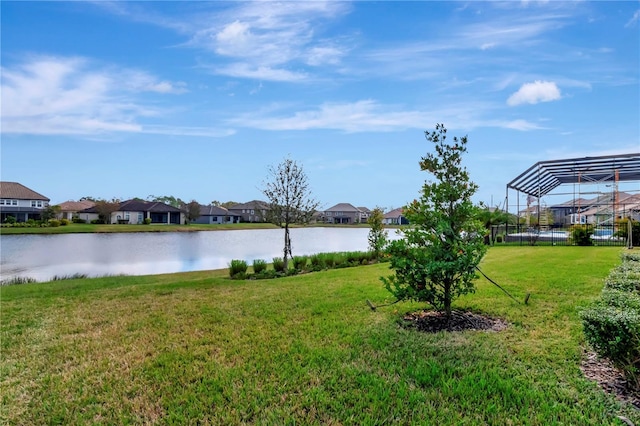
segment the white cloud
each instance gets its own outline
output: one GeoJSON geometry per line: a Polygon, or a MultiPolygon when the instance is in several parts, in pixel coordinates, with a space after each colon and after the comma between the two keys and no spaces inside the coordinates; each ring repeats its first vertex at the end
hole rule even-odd
{"type": "Polygon", "coordinates": [[[129,69],[97,68],[86,58],[34,57],[17,66],[2,68],[1,99],[2,103],[1,130],[5,134],[72,135],[93,135],[120,132],[178,134],[198,136],[206,134],[226,135],[226,130],[150,126],[144,127],[139,120],[160,115],[160,110],[147,106],[140,96],[143,92],[168,93],[180,93],[186,90],[184,83],[176,83],[160,80],[142,71],[129,69]]]}
{"type": "Polygon", "coordinates": [[[626,23],[625,28],[630,27],[634,25],[639,22],[640,22],[640,10],[636,10],[634,14],[630,20],[626,23]]]}
{"type": "Polygon", "coordinates": [[[536,81],[532,83],[526,83],[521,86],[519,90],[510,96],[507,101],[507,105],[514,106],[526,103],[531,104],[536,104],[540,102],[546,102],[558,100],[561,98],[560,90],[554,82],[542,81],[536,81]]]}
{"type": "Polygon", "coordinates": [[[233,62],[228,65],[211,68],[214,72],[235,77],[297,82],[311,77],[305,72],[284,72],[286,65],[294,63],[307,64],[314,66],[337,64],[344,55],[346,51],[337,40],[325,40],[321,46],[314,39],[320,22],[348,12],[348,7],[345,3],[329,1],[313,2],[286,2],[282,3],[260,2],[235,3],[225,11],[209,15],[209,20],[196,20],[193,26],[189,45],[206,49],[215,53],[222,59],[228,59],[233,62]]]}
{"type": "Polygon", "coordinates": [[[416,109],[404,110],[395,105],[385,105],[372,100],[363,100],[350,103],[324,103],[315,108],[277,116],[277,107],[269,107],[262,111],[242,115],[230,121],[232,125],[275,131],[296,131],[317,129],[336,130],[349,133],[402,131],[408,129],[423,129],[437,122],[445,123],[449,129],[461,129],[465,131],[475,128],[494,127],[525,131],[542,129],[542,127],[524,120],[515,120],[509,121],[493,119],[481,116],[491,110],[490,106],[480,103],[472,103],[441,105],[435,110],[422,110],[416,109]]]}
{"type": "Polygon", "coordinates": [[[307,79],[307,73],[294,72],[284,69],[274,68],[266,66],[261,66],[255,67],[247,63],[235,63],[226,66],[218,67],[210,67],[211,70],[217,74],[241,78],[248,78],[269,81],[294,82],[302,81],[307,79]]]}

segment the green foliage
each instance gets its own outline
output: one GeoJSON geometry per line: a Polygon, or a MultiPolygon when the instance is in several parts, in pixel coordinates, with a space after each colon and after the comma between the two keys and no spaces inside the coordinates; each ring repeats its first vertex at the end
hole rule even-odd
{"type": "Polygon", "coordinates": [[[67,219],[61,219],[60,222],[60,226],[68,226],[70,223],[71,222],[67,219]]]}
{"type": "Polygon", "coordinates": [[[259,274],[266,270],[267,268],[267,264],[265,260],[260,259],[257,259],[253,260],[253,269],[255,274],[259,274]]]}
{"type": "Polygon", "coordinates": [[[41,210],[40,217],[41,217],[41,221],[45,223],[49,221],[50,219],[54,219],[60,212],[60,207],[56,205],[55,206],[51,205],[47,206],[41,210]]]}
{"type": "Polygon", "coordinates": [[[16,218],[13,216],[7,216],[4,222],[8,224],[12,224],[16,223],[16,218]]]}
{"type": "Polygon", "coordinates": [[[229,274],[231,278],[236,279],[243,279],[246,277],[246,273],[248,268],[247,262],[243,260],[237,260],[235,259],[230,261],[229,268],[229,274]]]}
{"type": "Polygon", "coordinates": [[[37,280],[31,277],[13,277],[8,279],[2,280],[0,280],[0,286],[18,285],[23,284],[35,283],[38,281],[37,280]]]}
{"type": "Polygon", "coordinates": [[[191,223],[200,217],[200,205],[195,199],[190,202],[182,205],[181,209],[185,215],[185,219],[187,224],[191,223]]]}
{"type": "Polygon", "coordinates": [[[606,289],[602,294],[602,298],[588,308],[580,312],[587,341],[591,344],[600,356],[608,358],[612,363],[624,373],[625,377],[636,389],[640,391],[640,295],[624,291],[606,289]]]}
{"type": "Polygon", "coordinates": [[[614,236],[620,237],[626,240],[628,237],[628,221],[631,221],[632,235],[632,245],[636,247],[640,246],[640,221],[629,219],[615,221],[618,229],[614,236]]]}
{"type": "Polygon", "coordinates": [[[148,225],[152,223],[152,222],[151,218],[148,218],[148,217],[144,219],[143,222],[144,225],[148,225]]]}
{"type": "Polygon", "coordinates": [[[306,270],[308,262],[309,262],[309,257],[307,256],[294,256],[292,260],[293,260],[293,264],[295,269],[299,271],[303,271],[306,270]]]}
{"type": "Polygon", "coordinates": [[[466,152],[467,137],[454,137],[451,143],[447,142],[446,129],[442,124],[438,124],[433,132],[425,132],[426,139],[434,145],[435,153],[429,153],[419,161],[421,170],[431,173],[436,181],[427,181],[422,188],[420,198],[409,204],[404,212],[412,226],[404,231],[404,238],[391,243],[388,250],[394,275],[382,278],[386,289],[399,300],[414,300],[428,303],[438,310],[443,311],[450,317],[452,301],[459,296],[474,291],[475,269],[487,250],[483,243],[484,229],[483,224],[477,220],[478,210],[470,199],[479,187],[470,180],[466,169],[461,165],[462,154],[466,152]]]}
{"type": "Polygon", "coordinates": [[[368,221],[370,228],[368,236],[369,249],[374,255],[376,259],[381,256],[387,243],[388,233],[384,228],[383,224],[384,216],[383,211],[380,207],[376,207],[371,212],[368,221]]]}
{"type": "Polygon", "coordinates": [[[276,272],[284,272],[285,270],[285,264],[283,258],[279,257],[276,257],[272,259],[272,263],[273,267],[276,272]]]}
{"type": "Polygon", "coordinates": [[[72,222],[78,224],[82,224],[86,223],[86,220],[84,219],[82,219],[76,216],[72,217],[72,222]]]}
{"type": "Polygon", "coordinates": [[[570,232],[570,238],[574,245],[583,246],[590,246],[594,244],[591,238],[593,234],[593,230],[590,226],[582,225],[572,225],[570,232]]]}
{"type": "Polygon", "coordinates": [[[59,220],[55,219],[49,219],[47,223],[48,223],[48,226],[53,227],[58,227],[62,224],[61,223],[59,220]]]}
{"type": "Polygon", "coordinates": [[[607,358],[624,373],[625,378],[640,392],[640,254],[624,252],[621,256],[622,264],[613,269],[605,281],[605,286],[601,294],[601,298],[580,312],[587,341],[591,344],[600,356],[607,358]]]}

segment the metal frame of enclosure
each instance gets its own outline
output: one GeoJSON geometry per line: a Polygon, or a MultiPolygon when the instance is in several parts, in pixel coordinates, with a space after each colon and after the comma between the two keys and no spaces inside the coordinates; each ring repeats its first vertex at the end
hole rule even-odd
{"type": "MultiPolygon", "coordinates": [[[[517,190],[516,205],[518,218],[521,212],[520,205],[520,193],[527,194],[527,199],[537,203],[537,223],[539,228],[541,209],[541,198],[551,193],[562,185],[573,185],[573,191],[561,193],[554,192],[550,195],[573,195],[574,204],[578,202],[578,211],[580,211],[579,201],[581,195],[594,194],[594,192],[581,192],[581,185],[597,185],[602,184],[613,189],[609,201],[612,212],[618,212],[620,208],[618,204],[618,184],[622,182],[640,182],[640,153],[600,156],[543,161],[538,162],[526,170],[506,185],[505,211],[509,212],[509,190],[517,190]]],[[[526,209],[529,215],[529,201],[526,209]]]]}

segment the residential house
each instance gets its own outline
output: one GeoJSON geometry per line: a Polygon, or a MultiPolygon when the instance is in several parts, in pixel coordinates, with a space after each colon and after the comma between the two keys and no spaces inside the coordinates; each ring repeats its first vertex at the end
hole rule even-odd
{"type": "Polygon", "coordinates": [[[223,207],[208,205],[200,205],[200,217],[199,217],[191,223],[202,224],[216,224],[235,223],[239,223],[241,219],[241,215],[233,213],[223,207]]]}
{"type": "Polygon", "coordinates": [[[13,182],[0,182],[0,222],[4,222],[11,215],[17,222],[25,222],[31,219],[36,220],[41,220],[41,213],[44,208],[48,207],[50,199],[34,191],[19,183],[13,182]]]}
{"type": "Polygon", "coordinates": [[[66,219],[71,221],[75,217],[79,217],[79,212],[90,208],[95,206],[95,202],[87,200],[83,200],[79,201],[67,201],[59,204],[58,206],[60,209],[58,216],[59,219],[66,219]]]}
{"type": "Polygon", "coordinates": [[[588,204],[579,214],[585,217],[586,223],[596,225],[612,225],[618,219],[622,218],[625,214],[626,205],[633,206],[637,201],[636,196],[623,192],[619,192],[616,194],[607,194],[599,196],[588,204]]]}
{"type": "Polygon", "coordinates": [[[246,203],[239,203],[228,208],[228,211],[233,214],[241,216],[241,222],[265,222],[267,213],[269,209],[269,204],[266,202],[258,200],[253,200],[246,203]]]}
{"type": "Polygon", "coordinates": [[[371,211],[369,208],[365,207],[357,207],[361,212],[360,222],[363,223],[364,223],[368,222],[369,216],[370,218],[371,211]]]}
{"type": "MultiPolygon", "coordinates": [[[[155,202],[139,200],[129,200],[121,202],[117,210],[111,214],[106,223],[115,224],[138,224],[143,223],[145,219],[149,218],[152,224],[181,224],[185,222],[185,215],[180,209],[160,202],[155,202]]],[[[77,213],[79,217],[89,222],[94,219],[98,219],[98,210],[94,206],[77,213]]]]}
{"type": "Polygon", "coordinates": [[[363,212],[358,208],[348,203],[339,203],[328,209],[323,211],[323,220],[325,223],[342,224],[349,224],[360,223],[362,222],[363,212]]]}
{"type": "Polygon", "coordinates": [[[568,226],[572,224],[578,223],[578,221],[583,220],[579,216],[580,211],[590,205],[592,201],[582,198],[577,198],[558,204],[550,206],[549,208],[552,214],[554,225],[559,226],[568,226]]]}
{"type": "Polygon", "coordinates": [[[384,215],[383,220],[383,224],[388,225],[408,225],[409,221],[403,216],[403,208],[398,208],[393,210],[392,210],[384,215]]]}

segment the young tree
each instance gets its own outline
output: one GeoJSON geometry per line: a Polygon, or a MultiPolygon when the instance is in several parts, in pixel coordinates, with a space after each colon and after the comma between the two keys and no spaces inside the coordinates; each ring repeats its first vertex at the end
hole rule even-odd
{"type": "Polygon", "coordinates": [[[276,167],[269,166],[269,178],[263,185],[262,191],[268,201],[269,205],[265,220],[285,229],[283,256],[285,272],[288,267],[288,258],[292,257],[291,242],[289,228],[290,224],[304,224],[310,221],[319,204],[312,196],[307,177],[302,166],[293,160],[286,158],[276,167]]]}
{"type": "Polygon", "coordinates": [[[181,209],[185,215],[187,224],[195,220],[200,217],[200,205],[195,199],[190,202],[182,205],[181,209]]]}
{"type": "Polygon", "coordinates": [[[431,173],[436,181],[426,181],[422,188],[420,198],[409,204],[404,211],[412,226],[404,232],[404,238],[390,243],[389,250],[391,257],[391,266],[396,275],[382,278],[386,288],[399,300],[413,300],[427,302],[451,318],[451,302],[457,297],[474,291],[475,270],[487,250],[483,243],[484,227],[477,219],[477,210],[470,198],[477,190],[477,185],[471,181],[467,171],[461,164],[462,156],[466,151],[467,137],[455,138],[448,143],[445,126],[439,123],[433,132],[425,132],[426,139],[434,145],[435,153],[429,153],[419,162],[421,170],[431,173]]]}
{"type": "Polygon", "coordinates": [[[370,229],[368,236],[369,250],[374,253],[375,259],[379,259],[382,251],[387,242],[387,238],[388,234],[386,230],[384,230],[383,221],[384,217],[383,210],[379,207],[377,207],[372,210],[368,219],[368,222],[370,229]]]}
{"type": "Polygon", "coordinates": [[[111,224],[111,217],[112,213],[118,211],[120,205],[120,201],[114,198],[110,201],[105,200],[101,200],[96,202],[95,208],[99,216],[104,222],[106,224],[111,224]]]}

